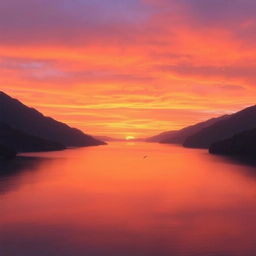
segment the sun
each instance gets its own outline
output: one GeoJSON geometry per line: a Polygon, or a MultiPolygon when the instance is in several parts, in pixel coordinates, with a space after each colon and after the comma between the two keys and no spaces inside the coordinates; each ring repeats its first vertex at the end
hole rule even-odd
{"type": "Polygon", "coordinates": [[[126,138],[124,139],[129,140],[134,140],[136,138],[133,136],[126,136],[126,138]]]}

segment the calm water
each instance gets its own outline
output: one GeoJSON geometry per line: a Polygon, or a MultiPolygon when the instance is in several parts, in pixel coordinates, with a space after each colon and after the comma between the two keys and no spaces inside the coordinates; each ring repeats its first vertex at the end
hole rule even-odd
{"type": "Polygon", "coordinates": [[[191,150],[176,146],[138,143],[139,144],[113,143],[108,146],[85,148],[50,153],[30,154],[11,162],[0,162],[0,256],[7,256],[204,256],[256,256],[256,167],[237,164],[225,158],[209,155],[205,150],[191,150]]]}

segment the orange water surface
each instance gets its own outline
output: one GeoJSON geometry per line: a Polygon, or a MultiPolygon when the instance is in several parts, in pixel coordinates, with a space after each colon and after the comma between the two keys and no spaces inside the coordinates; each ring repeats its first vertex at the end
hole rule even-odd
{"type": "Polygon", "coordinates": [[[112,143],[107,146],[73,149],[58,152],[26,154],[15,160],[0,162],[0,256],[7,256],[204,256],[256,256],[256,166],[243,164],[223,157],[209,155],[205,150],[186,149],[179,146],[141,143],[112,143]]]}

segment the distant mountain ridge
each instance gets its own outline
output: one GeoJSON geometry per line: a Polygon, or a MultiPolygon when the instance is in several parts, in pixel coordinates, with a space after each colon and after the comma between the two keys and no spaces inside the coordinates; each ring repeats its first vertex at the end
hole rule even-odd
{"type": "Polygon", "coordinates": [[[210,126],[187,138],[183,145],[186,147],[195,148],[209,148],[212,144],[229,138],[238,133],[248,130],[256,128],[256,105],[247,108],[243,110],[231,115],[225,120],[221,120],[210,126]]]}
{"type": "Polygon", "coordinates": [[[170,144],[183,144],[188,137],[202,130],[202,129],[210,126],[221,120],[224,120],[230,117],[227,115],[225,115],[220,117],[210,119],[206,121],[195,124],[184,128],[180,130],[165,132],[162,133],[158,135],[146,139],[147,142],[156,142],[170,144]]]}
{"type": "Polygon", "coordinates": [[[92,146],[103,145],[107,143],[96,139],[89,135],[85,134],[81,131],[77,129],[72,128],[65,124],[57,121],[52,118],[44,116],[43,114],[36,110],[28,107],[17,100],[13,98],[2,92],[0,92],[0,122],[6,124],[15,129],[20,130],[27,134],[47,140],[56,142],[68,147],[92,146]]]}
{"type": "Polygon", "coordinates": [[[178,134],[178,130],[172,130],[174,131],[169,131],[163,132],[154,136],[144,139],[144,141],[149,142],[158,142],[158,143],[162,141],[172,137],[173,135],[174,137],[177,132],[178,134]]]}
{"type": "Polygon", "coordinates": [[[103,136],[98,135],[100,136],[95,135],[97,136],[92,136],[95,138],[102,141],[110,142],[114,142],[123,141],[122,139],[114,138],[115,137],[103,136]]]}

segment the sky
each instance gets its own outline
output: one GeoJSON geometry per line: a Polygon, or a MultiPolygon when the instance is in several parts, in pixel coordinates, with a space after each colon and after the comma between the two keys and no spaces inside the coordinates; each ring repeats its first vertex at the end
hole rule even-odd
{"type": "Polygon", "coordinates": [[[1,90],[44,113],[92,135],[103,135],[122,138],[127,136],[146,137],[165,131],[178,129],[197,122],[221,115],[234,112],[256,103],[256,1],[252,0],[1,0],[0,5],[0,86],[1,90]]]}

